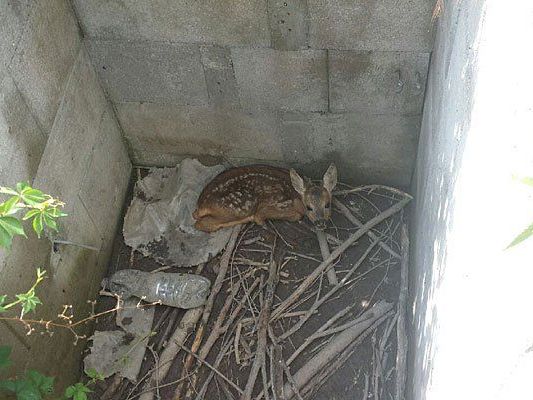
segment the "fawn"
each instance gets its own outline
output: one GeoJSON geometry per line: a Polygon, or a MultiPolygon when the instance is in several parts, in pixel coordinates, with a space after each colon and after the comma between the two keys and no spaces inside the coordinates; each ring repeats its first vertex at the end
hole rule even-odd
{"type": "Polygon", "coordinates": [[[321,185],[312,184],[309,180],[305,180],[293,169],[289,170],[265,165],[254,165],[230,168],[216,176],[203,190],[197,202],[197,208],[193,215],[196,220],[195,228],[207,232],[213,232],[221,228],[252,222],[263,225],[267,219],[299,221],[305,214],[318,229],[324,229],[331,214],[330,206],[332,195],[332,191],[337,182],[337,169],[332,163],[324,175],[321,185]]]}

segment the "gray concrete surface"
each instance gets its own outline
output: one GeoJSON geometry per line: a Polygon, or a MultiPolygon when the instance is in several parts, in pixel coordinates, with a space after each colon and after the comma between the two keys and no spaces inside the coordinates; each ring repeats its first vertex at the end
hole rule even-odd
{"type": "Polygon", "coordinates": [[[522,51],[533,34],[533,2],[446,2],[438,21],[438,32],[430,70],[413,188],[416,202],[413,209],[410,293],[412,300],[412,317],[407,400],[472,399],[528,399],[533,391],[531,372],[533,368],[533,321],[530,317],[533,301],[531,260],[533,252],[533,239],[506,250],[510,242],[532,222],[533,198],[532,189],[512,177],[532,176],[533,78],[531,74],[533,59],[522,51]],[[501,54],[514,54],[512,62],[501,54]]]}
{"type": "MultiPolygon", "coordinates": [[[[416,118],[421,116],[429,54],[432,42],[431,13],[433,4],[424,0],[412,0],[393,3],[383,0],[375,2],[353,1],[289,0],[206,2],[192,4],[184,1],[126,2],[115,0],[73,1],[95,67],[118,112],[133,162],[145,165],[171,165],[187,155],[201,156],[205,159],[293,164],[317,176],[321,173],[316,157],[337,157],[345,175],[353,182],[373,181],[404,185],[408,184],[415,158],[416,118]],[[295,138],[286,136],[284,113],[303,113],[307,121],[329,121],[325,124],[307,122],[309,130],[295,138]],[[332,129],[337,138],[360,144],[356,149],[338,140],[333,146],[323,146],[323,139],[332,129]],[[296,165],[290,149],[302,141],[296,165]],[[372,144],[376,135],[391,148],[372,144]],[[336,122],[367,119],[352,125],[336,122]],[[398,69],[403,89],[397,93],[398,69]],[[343,113],[360,115],[334,116],[343,113]],[[366,158],[374,160],[357,162],[366,158]]],[[[319,160],[321,165],[333,160],[319,160]]]]}
{"type": "Polygon", "coordinates": [[[68,2],[61,0],[37,1],[33,0],[24,32],[17,45],[10,67],[10,73],[35,115],[41,126],[46,133],[50,132],[66,81],[71,66],[78,53],[81,42],[76,19],[68,2]]]}
{"type": "MultiPolygon", "coordinates": [[[[43,1],[29,0],[25,1],[3,1],[0,6],[0,185],[12,185],[25,180],[66,202],[67,217],[61,221],[59,238],[97,247],[101,251],[92,251],[73,246],[59,246],[59,253],[51,254],[51,242],[45,238],[39,240],[27,225],[28,240],[17,236],[10,251],[0,250],[0,293],[11,296],[26,291],[33,283],[37,266],[46,269],[49,278],[36,291],[44,303],[38,310],[37,317],[55,319],[63,304],[72,304],[77,318],[89,313],[87,298],[94,298],[101,277],[105,270],[129,179],[131,168],[120,128],[85,49],[70,2],[63,0],[43,1]]],[[[10,374],[33,368],[55,377],[58,389],[78,379],[83,340],[73,348],[74,337],[68,330],[56,331],[53,336],[34,334],[27,336],[22,324],[0,321],[1,345],[12,345],[14,365],[6,373],[10,374]]],[[[81,333],[90,333],[87,325],[81,333]]]]}
{"type": "Polygon", "coordinates": [[[320,0],[308,0],[310,19],[310,45],[314,48],[378,51],[428,51],[432,49],[431,22],[431,15],[435,2],[423,0],[402,0],[398,1],[380,0],[373,1],[359,0],[342,0],[338,1],[320,0]]]}
{"type": "Polygon", "coordinates": [[[330,107],[333,112],[356,111],[373,114],[418,115],[422,109],[429,59],[429,53],[417,52],[365,52],[343,51],[329,51],[330,88],[330,107]]]}
{"type": "Polygon", "coordinates": [[[119,0],[74,0],[73,3],[84,31],[88,37],[103,39],[121,39],[139,41],[211,43],[228,46],[270,46],[270,38],[266,3],[261,0],[234,0],[228,1],[210,0],[191,3],[186,0],[160,0],[149,2],[126,2],[119,0]]]}
{"type": "Polygon", "coordinates": [[[147,102],[167,104],[190,104],[195,105],[207,103],[208,97],[198,46],[186,44],[144,43],[121,41],[89,41],[88,46],[90,54],[101,80],[105,84],[111,100],[115,102],[147,102]]]}

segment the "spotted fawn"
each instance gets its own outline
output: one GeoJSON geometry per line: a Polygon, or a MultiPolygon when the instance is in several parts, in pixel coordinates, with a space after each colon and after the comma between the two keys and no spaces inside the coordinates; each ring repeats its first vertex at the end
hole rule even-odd
{"type": "Polygon", "coordinates": [[[252,222],[263,225],[267,219],[299,221],[305,214],[317,228],[324,229],[331,214],[330,207],[333,189],[337,182],[337,168],[332,164],[327,170],[323,177],[321,185],[316,185],[303,178],[293,169],[289,170],[265,165],[254,165],[231,168],[216,176],[203,190],[198,200],[197,207],[193,215],[196,220],[195,226],[198,230],[213,232],[221,228],[252,222]]]}

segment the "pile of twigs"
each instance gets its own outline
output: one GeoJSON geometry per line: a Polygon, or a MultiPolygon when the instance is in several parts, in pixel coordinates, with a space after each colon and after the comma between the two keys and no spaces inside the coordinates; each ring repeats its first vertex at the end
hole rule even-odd
{"type": "MultiPolygon", "coordinates": [[[[101,399],[201,399],[282,400],[310,398],[363,346],[368,350],[361,376],[354,376],[355,384],[364,397],[402,399],[404,389],[406,345],[405,332],[405,310],[407,282],[408,247],[407,230],[402,217],[402,210],[411,199],[409,195],[395,189],[381,186],[368,186],[337,191],[333,203],[334,213],[344,227],[335,226],[325,232],[315,231],[308,224],[270,223],[265,227],[250,225],[234,228],[227,247],[215,266],[216,274],[207,304],[203,307],[186,311],[166,309],[154,326],[155,334],[150,343],[146,369],[135,386],[113,379],[101,399]],[[301,252],[299,244],[305,235],[315,238],[320,255],[301,252]],[[394,290],[387,300],[378,298],[379,290],[387,279],[394,290]],[[371,284],[371,295],[363,299],[356,297],[360,283],[371,284]],[[381,279],[371,281],[368,277],[376,270],[385,271],[381,279]],[[306,270],[295,270],[293,265],[310,265],[306,270]],[[285,231],[297,232],[292,238],[285,231]]],[[[194,273],[206,273],[207,268],[201,264],[194,273]]]]}

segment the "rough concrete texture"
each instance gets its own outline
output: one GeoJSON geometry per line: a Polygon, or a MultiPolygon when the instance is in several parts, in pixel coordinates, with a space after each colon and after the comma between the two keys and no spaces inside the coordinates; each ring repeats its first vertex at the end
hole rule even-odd
{"type": "Polygon", "coordinates": [[[233,63],[231,59],[230,49],[214,45],[205,45],[200,47],[201,59],[204,71],[206,84],[209,97],[209,103],[215,106],[234,108],[238,108],[240,105],[238,95],[238,90],[233,68],[233,63]]]}
{"type": "MultiPolygon", "coordinates": [[[[30,233],[28,239],[16,238],[10,252],[0,252],[0,274],[0,293],[11,295],[26,291],[34,281],[36,267],[46,268],[49,278],[38,289],[38,296],[45,301],[38,309],[40,319],[55,319],[63,304],[72,304],[76,318],[82,317],[89,312],[88,298],[92,298],[106,267],[128,183],[131,168],[121,134],[111,106],[107,101],[85,48],[81,48],[69,75],[65,79],[67,83],[34,179],[34,186],[65,201],[68,217],[61,220],[57,238],[79,244],[92,246],[99,250],[91,250],[72,245],[57,245],[58,251],[52,252],[51,242],[45,238],[40,240],[30,233]]],[[[75,338],[67,329],[59,330],[51,337],[32,334],[25,343],[17,338],[25,336],[22,326],[10,326],[13,341],[2,336],[2,344],[9,344],[17,350],[17,369],[35,368],[55,377],[59,389],[79,378],[82,343],[77,349],[72,347],[75,338]]],[[[19,106],[4,119],[15,134],[26,135],[35,131],[40,134],[36,123],[24,118],[24,108],[14,86],[5,80],[2,87],[2,99],[6,104],[19,106]]],[[[25,156],[31,148],[30,143],[22,142],[13,157],[25,156]]],[[[79,334],[89,333],[90,326],[83,326],[79,334]]],[[[2,172],[1,180],[7,176],[2,172]]]]}
{"type": "Polygon", "coordinates": [[[294,50],[307,49],[308,45],[309,17],[306,0],[267,0],[269,21],[272,40],[272,48],[280,50],[294,50]]]}
{"type": "Polygon", "coordinates": [[[190,3],[186,0],[159,0],[148,2],[137,1],[127,2],[120,0],[74,0],[73,3],[81,22],[85,35],[91,38],[108,39],[147,40],[151,41],[209,43],[221,45],[233,45],[266,46],[270,44],[266,4],[260,0],[231,0],[227,1],[211,0],[190,3]]]}
{"type": "Polygon", "coordinates": [[[64,0],[51,0],[47,1],[32,1],[30,14],[22,36],[15,51],[9,70],[19,89],[45,132],[49,133],[52,127],[53,122],[70,69],[77,55],[81,43],[76,19],[68,2],[64,0]]]}
{"type": "Polygon", "coordinates": [[[30,0],[19,0],[17,1],[4,1],[0,2],[0,79],[1,79],[12,58],[23,31],[24,26],[30,10],[29,6],[30,0]]]}
{"type": "Polygon", "coordinates": [[[239,88],[241,103],[246,110],[251,112],[258,109],[268,109],[294,111],[328,111],[328,84],[326,52],[318,50],[306,50],[291,52],[263,49],[233,48],[232,55],[236,78],[239,88]]]}
{"type": "Polygon", "coordinates": [[[322,0],[308,0],[310,19],[310,46],[315,48],[387,51],[430,51],[432,46],[431,23],[431,17],[435,2],[424,0],[402,0],[393,2],[386,0],[367,1],[363,0],[342,0],[338,1],[322,0]]]}
{"type": "Polygon", "coordinates": [[[116,105],[118,118],[127,138],[133,149],[142,149],[154,153],[167,153],[171,151],[180,155],[191,155],[195,156],[205,154],[215,156],[238,157],[244,154],[251,158],[280,160],[282,155],[278,135],[278,122],[276,113],[265,113],[249,114],[238,110],[219,108],[167,105],[144,103],[124,103],[116,105]]]}
{"type": "Polygon", "coordinates": [[[407,52],[373,52],[329,51],[330,88],[330,107],[333,112],[356,111],[373,114],[388,114],[411,115],[421,114],[429,60],[429,53],[407,52]]]}
{"type": "Polygon", "coordinates": [[[439,19],[437,36],[428,83],[414,184],[415,198],[412,238],[410,293],[412,297],[412,323],[410,335],[408,400],[470,399],[528,399],[533,391],[531,372],[533,368],[533,320],[530,316],[533,302],[532,238],[506,250],[510,242],[531,223],[533,204],[532,189],[512,177],[531,176],[533,139],[532,57],[521,51],[533,35],[533,2],[479,1],[475,2],[446,2],[439,19]],[[514,54],[512,69],[503,54],[514,54]]]}
{"type": "Polygon", "coordinates": [[[359,113],[331,114],[300,114],[288,113],[283,116],[281,140],[284,159],[289,160],[292,165],[298,166],[311,177],[324,171],[331,162],[335,162],[339,170],[339,180],[362,183],[376,181],[404,186],[409,184],[414,161],[414,157],[404,155],[415,154],[419,127],[419,116],[395,116],[391,115],[371,116],[359,113]]]}
{"type": "Polygon", "coordinates": [[[0,185],[13,187],[17,182],[24,181],[31,182],[36,172],[46,144],[46,137],[42,132],[13,81],[9,75],[5,75],[3,80],[0,79],[0,155],[0,176],[2,180],[0,185]]]}
{"type": "Polygon", "coordinates": [[[130,102],[141,101],[174,104],[190,104],[194,105],[207,104],[208,98],[207,90],[198,47],[196,45],[182,44],[143,43],[120,41],[89,41],[87,45],[96,69],[102,81],[105,85],[112,101],[119,102],[130,102]]]}
{"type": "Polygon", "coordinates": [[[56,117],[34,184],[54,196],[58,197],[70,205],[77,194],[79,184],[87,173],[92,148],[99,132],[100,121],[104,112],[106,101],[92,66],[86,52],[82,49],[72,70],[65,93],[56,117]],[[73,181],[77,184],[67,184],[73,181]]]}

